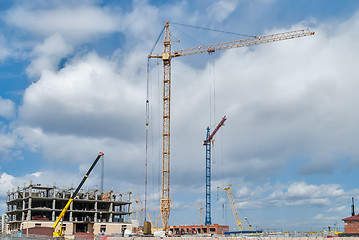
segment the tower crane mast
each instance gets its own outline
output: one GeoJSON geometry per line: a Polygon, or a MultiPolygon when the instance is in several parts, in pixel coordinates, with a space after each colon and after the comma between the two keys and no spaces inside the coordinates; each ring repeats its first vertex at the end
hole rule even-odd
{"type": "Polygon", "coordinates": [[[199,208],[200,214],[200,218],[199,225],[203,224],[202,223],[202,209],[203,211],[202,203],[198,204],[195,202],[193,203],[199,208]]]}
{"type": "Polygon", "coordinates": [[[163,51],[162,55],[155,55],[149,54],[147,58],[158,58],[163,60],[163,115],[162,138],[162,177],[161,200],[160,198],[161,206],[162,225],[163,230],[167,231],[171,204],[170,195],[170,122],[171,78],[171,60],[176,57],[192,55],[203,53],[211,53],[216,51],[242,47],[290,39],[313,35],[315,33],[307,29],[281,33],[270,35],[239,40],[235,41],[227,42],[180,50],[172,51],[171,46],[171,39],[169,27],[169,22],[166,22],[164,29],[163,51]]]}

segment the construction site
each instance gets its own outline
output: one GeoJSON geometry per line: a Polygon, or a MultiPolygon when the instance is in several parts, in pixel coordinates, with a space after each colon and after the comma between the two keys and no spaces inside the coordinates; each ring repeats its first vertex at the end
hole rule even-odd
{"type": "MultiPolygon", "coordinates": [[[[240,216],[232,190],[232,185],[217,188],[224,191],[227,195],[235,222],[236,231],[230,231],[229,225],[219,225],[212,220],[212,173],[211,164],[212,148],[215,135],[226,124],[227,116],[223,116],[212,131],[208,126],[203,143],[205,150],[203,157],[205,164],[205,183],[204,207],[196,203],[201,215],[204,209],[204,224],[192,225],[169,225],[171,209],[170,157],[171,149],[170,145],[171,133],[171,62],[175,58],[199,54],[210,54],[219,51],[305,37],[313,36],[314,32],[309,29],[305,29],[249,38],[179,50],[172,50],[172,42],[170,30],[170,23],[167,21],[158,39],[163,39],[163,50],[162,54],[157,55],[150,51],[147,61],[157,59],[162,61],[163,69],[162,104],[163,110],[162,114],[161,185],[161,192],[158,201],[160,211],[159,220],[154,223],[146,213],[146,205],[147,191],[143,194],[145,201],[145,206],[139,206],[140,201],[133,199],[131,190],[126,193],[116,193],[112,190],[105,193],[96,188],[83,190],[82,186],[103,153],[100,153],[82,181],[77,187],[60,188],[54,184],[50,187],[32,183],[8,192],[7,197],[7,213],[6,234],[21,232],[23,237],[27,234],[52,236],[58,238],[76,238],[80,239],[79,235],[93,239],[99,236],[106,236],[106,239],[119,239],[128,240],[136,238],[140,240],[149,238],[160,239],[167,237],[174,239],[182,239],[180,235],[190,239],[195,239],[199,237],[234,238],[250,238],[261,239],[265,237],[272,239],[280,239],[287,238],[298,239],[310,237],[325,238],[329,236],[338,236],[338,232],[331,231],[311,234],[306,233],[293,235],[285,233],[269,233],[260,228],[254,229],[247,218],[240,216]],[[139,212],[144,210],[144,216],[139,212]]],[[[346,228],[345,232],[354,236],[359,233],[359,221],[353,210],[352,217],[344,220],[350,228],[346,228]]],[[[147,153],[148,149],[150,104],[149,96],[147,94],[146,107],[146,168],[147,166],[147,153]]]]}
{"type": "MultiPolygon", "coordinates": [[[[121,194],[117,194],[113,191],[102,193],[97,189],[86,189],[88,190],[78,192],[74,200],[67,211],[67,213],[62,220],[62,228],[65,235],[73,235],[76,233],[89,233],[95,235],[101,234],[122,233],[127,229],[132,230],[132,225],[130,220],[131,208],[131,201],[132,193],[121,194]]],[[[45,233],[49,229],[52,235],[52,227],[57,217],[61,212],[75,190],[73,187],[67,188],[59,187],[54,184],[53,186],[42,186],[39,184],[34,185],[31,181],[29,184],[7,193],[7,221],[6,234],[21,229],[25,232],[33,228],[41,229],[37,234],[45,233]]]]}

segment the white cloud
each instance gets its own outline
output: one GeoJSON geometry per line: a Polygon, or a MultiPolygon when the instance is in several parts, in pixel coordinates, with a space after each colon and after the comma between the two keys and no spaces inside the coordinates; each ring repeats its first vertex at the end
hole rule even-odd
{"type": "Polygon", "coordinates": [[[222,22],[234,11],[238,4],[238,1],[236,0],[221,0],[219,1],[214,1],[206,10],[207,13],[217,21],[220,22],[222,22]]]}
{"type": "Polygon", "coordinates": [[[46,38],[42,44],[35,46],[35,47],[32,53],[35,59],[31,63],[27,68],[27,72],[30,77],[36,78],[40,76],[42,72],[50,71],[53,72],[57,70],[60,60],[65,57],[72,52],[72,47],[63,39],[61,35],[55,34],[48,38],[46,38]]]}
{"type": "Polygon", "coordinates": [[[32,174],[30,174],[36,177],[40,177],[42,174],[42,172],[36,172],[32,174]]]}
{"type": "Polygon", "coordinates": [[[343,189],[340,189],[340,186],[336,184],[326,185],[319,185],[309,184],[309,185],[303,182],[292,183],[288,188],[287,193],[286,192],[287,197],[295,199],[299,198],[313,198],[332,197],[339,196],[343,194],[344,193],[343,189]]]}
{"type": "Polygon", "coordinates": [[[5,99],[0,96],[0,117],[3,117],[7,119],[13,118],[15,115],[15,103],[9,99],[5,99]]]}
{"type": "Polygon", "coordinates": [[[88,136],[103,136],[125,138],[129,140],[138,138],[138,131],[133,131],[142,121],[136,116],[141,116],[141,112],[144,100],[144,92],[143,83],[138,84],[135,77],[131,79],[118,72],[115,63],[99,57],[96,54],[92,53],[82,57],[78,58],[56,73],[48,72],[44,73],[38,82],[31,85],[26,91],[24,95],[24,103],[19,110],[20,119],[25,123],[36,127],[40,127],[47,132],[62,134],[66,134],[88,136]]]}
{"type": "Polygon", "coordinates": [[[317,214],[314,218],[315,220],[319,220],[323,221],[324,220],[336,221],[341,217],[335,216],[326,216],[323,214],[317,214]]]}
{"type": "Polygon", "coordinates": [[[6,58],[6,57],[10,55],[10,51],[8,45],[7,47],[6,39],[2,33],[0,33],[0,60],[2,60],[6,58]]]}
{"type": "Polygon", "coordinates": [[[11,190],[16,186],[13,185],[13,181],[15,180],[15,177],[7,174],[6,173],[2,173],[0,176],[0,196],[7,196],[7,192],[11,190]]]}
{"type": "Polygon", "coordinates": [[[344,211],[348,208],[344,206],[340,206],[333,208],[329,208],[327,211],[327,212],[332,213],[341,213],[346,212],[344,211]]]}
{"type": "Polygon", "coordinates": [[[70,40],[77,41],[83,41],[91,37],[115,31],[118,25],[113,13],[108,8],[99,8],[89,5],[72,4],[72,6],[66,5],[54,5],[48,8],[37,8],[35,3],[32,7],[29,3],[28,5],[19,5],[9,10],[5,16],[6,22],[16,27],[32,33],[38,34],[45,37],[51,36],[55,34],[59,34],[70,40]]]}
{"type": "Polygon", "coordinates": [[[269,194],[267,200],[277,205],[297,206],[302,205],[315,205],[328,206],[332,203],[331,199],[334,199],[346,195],[345,191],[337,184],[320,184],[322,185],[309,184],[305,182],[294,182],[289,185],[279,185],[273,186],[273,192],[269,194]]]}
{"type": "Polygon", "coordinates": [[[8,154],[11,154],[12,150],[16,147],[16,140],[17,140],[15,135],[13,134],[1,134],[0,132],[0,152],[6,155],[3,155],[3,159],[7,159],[5,158],[9,157],[8,154]]]}

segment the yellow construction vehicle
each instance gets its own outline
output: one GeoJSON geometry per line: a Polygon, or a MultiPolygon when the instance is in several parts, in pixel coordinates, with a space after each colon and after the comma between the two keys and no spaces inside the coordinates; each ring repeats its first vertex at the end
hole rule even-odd
{"type": "Polygon", "coordinates": [[[81,188],[91,172],[101,157],[102,155],[103,157],[104,153],[100,152],[88,171],[85,175],[81,182],[78,186],[74,193],[72,195],[60,214],[56,220],[53,226],[52,225],[53,231],[53,238],[62,239],[64,239],[64,234],[62,224],[63,226],[62,222],[59,229],[57,231],[56,229],[60,221],[64,219],[63,218],[67,210],[81,188]]]}

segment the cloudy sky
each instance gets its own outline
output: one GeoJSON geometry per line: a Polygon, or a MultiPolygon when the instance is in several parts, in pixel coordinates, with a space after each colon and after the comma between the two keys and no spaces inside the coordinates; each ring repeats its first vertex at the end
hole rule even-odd
{"type": "MultiPolygon", "coordinates": [[[[356,180],[359,172],[359,111],[356,104],[359,100],[359,74],[357,65],[359,29],[359,2],[354,0],[309,0],[297,1],[275,0],[183,0],[179,1],[145,0],[122,1],[76,0],[49,1],[1,0],[0,6],[0,213],[6,212],[6,192],[29,183],[64,186],[77,185],[99,152],[104,152],[104,185],[107,192],[112,186],[116,192],[133,190],[133,199],[138,195],[144,203],[146,97],[150,102],[148,148],[148,185],[147,204],[152,220],[159,214],[161,171],[162,62],[151,58],[147,75],[147,56],[153,48],[153,54],[161,54],[163,35],[155,45],[166,21],[170,22],[171,36],[174,50],[293,30],[309,28],[316,33],[312,36],[207,54],[177,58],[172,61],[171,143],[171,182],[170,195],[172,202],[170,224],[199,224],[200,210],[194,203],[205,205],[205,149],[202,143],[206,135],[207,126],[213,129],[223,116],[227,116],[226,124],[216,135],[212,160],[212,223],[227,224],[234,230],[234,220],[225,192],[216,188],[231,186],[241,218],[246,217],[255,228],[297,231],[320,231],[329,226],[343,228],[342,218],[350,216],[351,197],[359,199],[359,187],[356,180]],[[209,31],[203,28],[223,31],[209,31]]],[[[85,184],[84,189],[101,185],[101,169],[98,165],[85,184]]],[[[202,211],[202,224],[206,214],[202,211]]]]}

